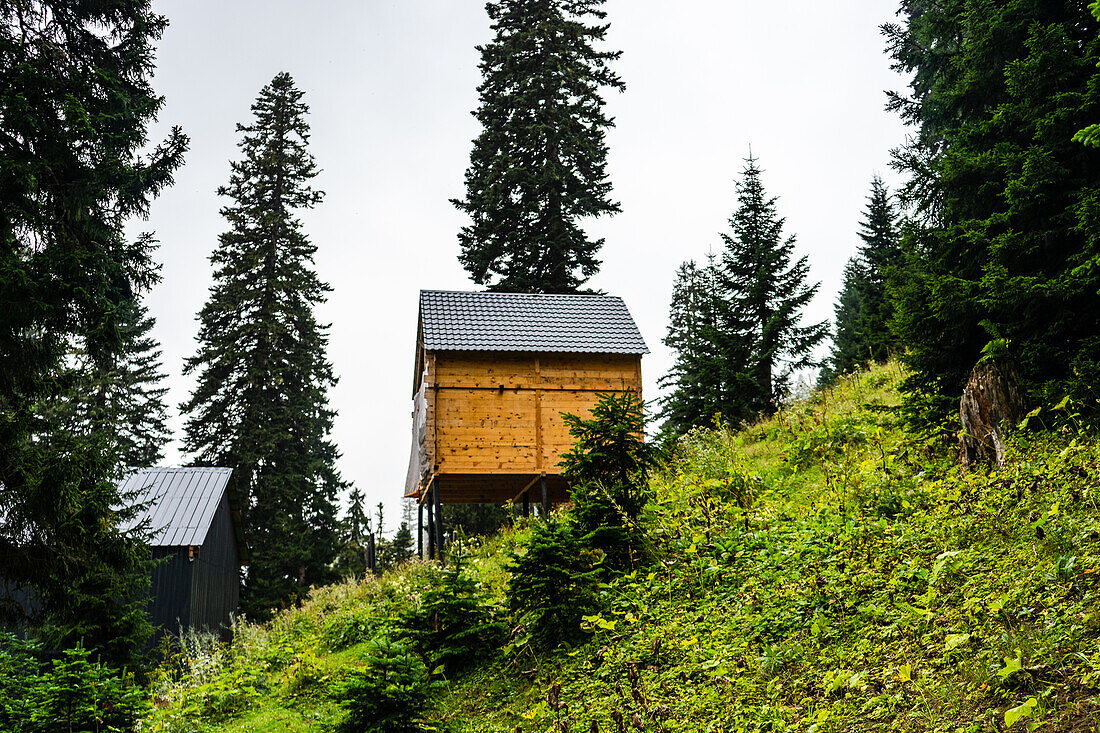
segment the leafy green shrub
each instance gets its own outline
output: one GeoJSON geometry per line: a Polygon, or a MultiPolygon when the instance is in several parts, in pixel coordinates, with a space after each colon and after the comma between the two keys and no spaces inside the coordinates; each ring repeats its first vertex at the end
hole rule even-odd
{"type": "Polygon", "coordinates": [[[223,721],[233,717],[248,709],[260,696],[265,689],[255,671],[234,668],[196,687],[186,689],[182,706],[185,711],[196,718],[212,722],[223,721]]]}
{"type": "Polygon", "coordinates": [[[9,733],[52,733],[56,731],[99,733],[130,730],[148,708],[145,692],[127,674],[89,659],[92,652],[80,647],[64,650],[54,659],[46,659],[38,645],[5,636],[0,639],[0,729],[9,733]]]}
{"type": "Polygon", "coordinates": [[[325,621],[322,637],[329,649],[336,651],[345,649],[373,638],[375,634],[375,621],[369,609],[354,606],[349,609],[333,612],[325,621]]]}
{"type": "Polygon", "coordinates": [[[861,448],[870,442],[868,433],[876,427],[871,421],[861,415],[843,415],[799,433],[792,443],[788,456],[790,463],[799,468],[806,468],[822,461],[839,459],[852,450],[861,448]]]}
{"type": "Polygon", "coordinates": [[[563,416],[574,442],[571,450],[564,455],[560,464],[566,477],[572,484],[572,515],[578,531],[590,546],[603,550],[607,556],[606,567],[617,569],[628,567],[644,556],[645,536],[636,519],[648,501],[647,475],[654,462],[654,449],[644,441],[645,422],[642,403],[633,391],[617,394],[602,394],[587,420],[571,414],[563,416]]]}
{"type": "Polygon", "coordinates": [[[511,565],[507,568],[511,577],[506,591],[509,604],[518,621],[525,626],[532,641],[540,648],[553,648],[561,642],[576,639],[582,634],[581,619],[598,609],[598,586],[595,554],[576,538],[570,526],[556,518],[535,526],[524,551],[513,555],[511,565]]]}
{"type": "Polygon", "coordinates": [[[497,619],[497,609],[488,603],[488,595],[480,591],[477,583],[464,572],[465,557],[460,546],[450,554],[451,564],[443,572],[440,582],[424,593],[420,607],[402,615],[402,624],[406,635],[433,668],[440,664],[449,674],[483,659],[487,654],[498,650],[507,638],[508,628],[497,619]]]}
{"type": "Polygon", "coordinates": [[[283,672],[283,694],[290,697],[306,697],[316,694],[326,686],[329,681],[329,676],[320,665],[320,660],[317,654],[311,650],[306,650],[298,657],[296,661],[283,672]]]}
{"type": "Polygon", "coordinates": [[[416,733],[425,730],[422,716],[433,708],[433,691],[440,685],[430,681],[427,669],[422,660],[407,647],[384,638],[379,638],[370,643],[366,669],[354,672],[339,692],[340,703],[349,713],[338,729],[342,733],[416,733]]]}

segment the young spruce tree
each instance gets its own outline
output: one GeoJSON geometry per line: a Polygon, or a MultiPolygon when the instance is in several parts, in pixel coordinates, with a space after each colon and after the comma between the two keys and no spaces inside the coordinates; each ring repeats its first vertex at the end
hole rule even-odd
{"type": "Polygon", "coordinates": [[[606,130],[613,125],[600,94],[603,88],[623,90],[624,84],[609,66],[621,53],[599,49],[608,31],[601,0],[493,0],[485,5],[495,33],[493,40],[480,48],[483,81],[478,88],[480,105],[474,115],[485,128],[475,141],[466,175],[466,197],[452,202],[473,220],[458,235],[462,249],[459,259],[475,282],[496,291],[569,293],[576,291],[598,271],[602,239],[591,239],[580,226],[581,219],[617,213],[620,207],[610,199],[611,186],[606,173],[606,130]]]}
{"type": "Polygon", "coordinates": [[[337,544],[336,495],[343,483],[336,470],[337,451],[329,437],[335,412],[328,407],[327,390],[337,382],[326,356],[327,327],[318,324],[312,311],[330,289],[313,270],[315,247],[303,233],[294,212],[314,207],[324,195],[309,185],[318,172],[308,148],[307,106],[289,74],[279,73],[262,91],[252,107],[255,118],[250,125],[240,125],[242,159],[233,163],[230,184],[218,190],[232,202],[221,210],[230,225],[210,259],[217,269],[209,300],[200,313],[199,351],[187,362],[185,373],[198,372],[197,388],[182,408],[188,415],[185,444],[201,464],[233,467],[232,483],[243,503],[243,522],[253,558],[242,593],[242,609],[259,618],[294,597],[304,595],[311,584],[328,581],[337,544]]]}
{"type": "Polygon", "coordinates": [[[147,617],[148,553],[143,536],[118,529],[132,510],[117,489],[119,458],[113,436],[103,428],[59,434],[41,422],[40,405],[64,398],[71,386],[68,355],[77,348],[97,370],[107,369],[125,348],[121,329],[129,303],[155,280],[150,237],[127,242],[122,227],[130,217],[144,216],[157,193],[171,183],[188,141],[177,128],[145,157],[148,127],[164,103],[151,87],[155,44],[168,22],[144,0],[95,3],[72,1],[11,0],[0,5],[0,202],[0,365],[0,574],[8,584],[27,588],[37,600],[31,611],[0,599],[0,612],[56,650],[81,643],[98,659],[121,666],[138,659],[150,628],[147,617]]]}
{"type": "Polygon", "coordinates": [[[850,258],[845,266],[840,294],[834,307],[835,317],[832,350],[822,367],[818,380],[819,385],[826,386],[833,384],[838,376],[852,371],[868,361],[865,341],[866,327],[869,317],[865,296],[869,279],[867,267],[858,255],[850,258]]]}
{"type": "Polygon", "coordinates": [[[850,259],[845,268],[842,289],[835,307],[836,324],[831,354],[822,375],[822,381],[828,383],[837,375],[850,372],[872,361],[883,361],[889,357],[896,344],[889,325],[893,315],[893,304],[887,294],[887,275],[902,265],[897,219],[888,189],[879,176],[874,176],[859,236],[863,242],[856,256],[850,259]]]}
{"type": "Polygon", "coordinates": [[[135,300],[127,308],[122,326],[122,334],[125,340],[124,351],[111,381],[111,407],[113,420],[116,426],[120,457],[124,467],[141,468],[154,466],[163,458],[163,446],[168,442],[170,434],[167,425],[167,406],[164,399],[169,389],[161,384],[166,377],[162,367],[160,345],[152,335],[156,320],[150,316],[145,305],[135,300]]]}
{"type": "Polygon", "coordinates": [[[718,279],[720,297],[718,319],[719,351],[723,356],[723,380],[728,390],[717,407],[726,421],[737,422],[777,410],[789,393],[791,377],[795,371],[817,366],[812,352],[827,335],[827,323],[800,326],[803,310],[817,291],[819,285],[806,283],[809,267],[806,255],[793,262],[795,237],[783,238],[784,219],[776,214],[776,198],[767,196],[761,180],[762,171],[750,154],[737,187],[738,207],[730,219],[732,234],[722,234],[725,247],[719,266],[718,279]]]}
{"type": "Polygon", "coordinates": [[[655,462],[654,447],[645,440],[645,417],[643,404],[637,394],[630,390],[620,393],[601,394],[587,417],[564,413],[562,417],[574,441],[570,450],[561,456],[562,475],[569,481],[573,527],[586,545],[604,552],[608,569],[616,572],[649,560],[648,542],[638,518],[649,499],[648,475],[655,462]]]}
{"type": "Polygon", "coordinates": [[[364,496],[358,488],[353,488],[350,493],[348,510],[344,520],[340,523],[341,535],[341,546],[335,559],[334,570],[342,577],[361,577],[368,572],[369,558],[368,537],[371,533],[370,520],[364,509],[364,496]]]}

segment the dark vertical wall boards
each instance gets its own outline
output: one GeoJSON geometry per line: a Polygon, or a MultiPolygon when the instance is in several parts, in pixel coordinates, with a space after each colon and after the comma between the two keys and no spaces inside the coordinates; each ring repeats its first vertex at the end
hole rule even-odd
{"type": "Polygon", "coordinates": [[[151,533],[150,546],[155,563],[152,573],[150,597],[151,620],[159,635],[173,635],[191,630],[213,632],[227,637],[238,606],[242,568],[249,561],[235,495],[226,489],[231,471],[227,468],[156,468],[138,470],[126,476],[119,486],[125,500],[143,508],[123,529],[132,529],[143,523],[151,533]]]}

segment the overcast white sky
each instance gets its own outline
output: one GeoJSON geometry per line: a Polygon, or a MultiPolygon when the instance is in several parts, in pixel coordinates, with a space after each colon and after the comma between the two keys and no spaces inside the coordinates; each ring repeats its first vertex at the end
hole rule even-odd
{"type": "MultiPolygon", "coordinates": [[[[419,289],[475,289],[456,260],[462,217],[447,200],[463,195],[463,175],[478,125],[472,117],[479,78],[477,45],[491,37],[482,0],[158,0],[153,4],[172,22],[159,46],[155,88],[168,99],[152,139],[179,123],[193,142],[175,184],[156,201],[149,221],[135,224],[133,231],[156,231],[163,281],[148,298],[163,348],[176,438],[166,463],[186,464],[178,448],[182,422],[175,409],[194,385],[181,375],[183,360],[195,352],[196,314],[205,301],[212,276],[208,257],[225,226],[215,189],[229,179],[229,161],[238,157],[235,123],[250,121],[250,106],[262,86],[281,70],[292,74],[311,108],[312,150],[322,171],[315,184],[328,194],[322,206],[302,216],[306,231],[318,248],[317,270],[335,289],[318,318],[332,324],[329,356],[341,380],[330,400],[339,413],[333,436],[343,454],[339,469],[375,503],[384,501],[390,530],[398,517],[410,442],[410,397],[419,289]]],[[[602,271],[589,285],[624,298],[652,352],[642,363],[647,399],[671,361],[662,340],[675,270],[682,261],[717,249],[735,203],[733,183],[750,146],[765,170],[764,181],[822,286],[807,318],[830,319],[844,264],[858,243],[856,232],[872,174],[895,183],[887,152],[905,138],[899,120],[884,111],[885,91],[905,84],[890,71],[878,26],[892,18],[895,4],[881,0],[840,0],[812,4],[790,0],[608,0],[609,46],[624,51],[617,68],[628,89],[607,99],[618,126],[609,133],[609,172],[623,213],[591,224],[589,231],[606,238],[602,271]]]]}

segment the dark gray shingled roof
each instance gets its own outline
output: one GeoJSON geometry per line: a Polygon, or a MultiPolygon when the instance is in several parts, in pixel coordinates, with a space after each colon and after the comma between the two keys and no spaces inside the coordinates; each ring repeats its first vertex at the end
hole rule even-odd
{"type": "Polygon", "coordinates": [[[425,350],[430,350],[645,354],[649,352],[638,328],[621,298],[603,295],[567,295],[440,291],[426,290],[420,293],[420,314],[425,350]]]}
{"type": "Polygon", "coordinates": [[[146,519],[153,535],[150,541],[151,546],[202,546],[227,485],[231,472],[230,468],[151,468],[135,470],[120,483],[120,491],[128,502],[147,505],[124,529],[130,529],[146,519]]]}

